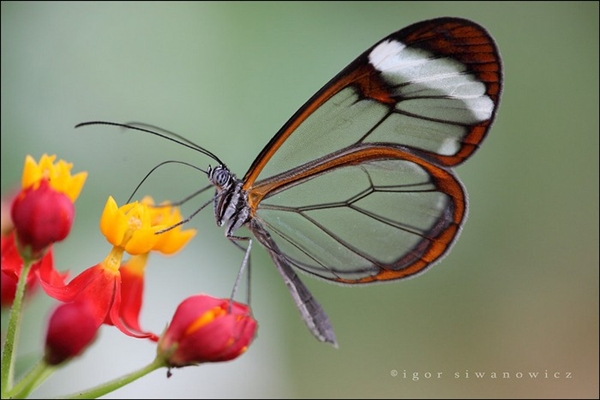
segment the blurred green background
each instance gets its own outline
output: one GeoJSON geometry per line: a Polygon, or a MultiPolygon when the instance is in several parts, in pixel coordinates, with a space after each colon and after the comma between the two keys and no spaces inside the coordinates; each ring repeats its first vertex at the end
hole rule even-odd
{"type": "MultiPolygon", "coordinates": [[[[485,26],[496,39],[504,61],[505,87],[497,120],[480,151],[457,171],[470,195],[470,214],[459,241],[443,262],[415,280],[353,289],[304,278],[332,319],[340,345],[339,350],[317,342],[306,329],[267,253],[257,245],[253,254],[252,306],[260,325],[258,338],[246,354],[235,361],[176,370],[169,380],[161,370],[105,397],[109,398],[350,397],[379,398],[598,398],[598,239],[599,128],[598,121],[598,2],[365,2],[259,3],[95,2],[1,2],[1,170],[3,194],[19,182],[24,155],[55,154],[74,163],[74,171],[88,170],[90,176],[77,203],[77,218],[70,238],[55,248],[58,269],[76,273],[102,260],[110,249],[98,230],[98,219],[109,194],[122,205],[141,178],[158,162],[170,159],[184,160],[205,168],[208,158],[153,137],[108,127],[72,128],[87,120],[142,121],[178,132],[212,150],[240,176],[279,127],[319,88],[358,55],[385,35],[417,21],[442,16],[467,17],[485,26]],[[510,378],[490,378],[492,373],[509,373],[510,378]]],[[[172,258],[152,257],[141,324],[160,332],[181,300],[198,292],[227,297],[243,256],[224,237],[209,208],[189,224],[200,231],[190,247],[172,258]]],[[[154,345],[127,337],[105,326],[98,341],[81,357],[56,373],[34,395],[39,398],[69,393],[118,377],[153,360],[154,345]]],[[[173,166],[162,169],[141,189],[158,200],[181,198],[207,183],[203,175],[188,168],[173,166]]],[[[40,356],[48,312],[56,305],[41,294],[28,304],[19,352],[31,361],[40,356]]],[[[205,200],[197,199],[183,208],[187,215],[205,200]]]]}

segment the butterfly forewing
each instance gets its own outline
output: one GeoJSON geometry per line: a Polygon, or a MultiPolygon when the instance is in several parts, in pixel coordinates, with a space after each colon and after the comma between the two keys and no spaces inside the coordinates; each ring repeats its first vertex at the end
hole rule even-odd
{"type": "Polygon", "coordinates": [[[500,93],[501,65],[494,42],[484,29],[470,21],[452,18],[442,18],[412,25],[385,38],[361,55],[312,97],[284,126],[259,155],[244,178],[252,215],[270,233],[280,252],[291,265],[323,278],[346,283],[361,283],[402,278],[419,272],[443,256],[456,238],[466,215],[466,196],[459,181],[448,168],[462,162],[477,149],[495,115],[500,93]]]}
{"type": "Polygon", "coordinates": [[[482,27],[470,21],[453,18],[442,18],[415,24],[386,37],[361,55],[312,97],[279,131],[256,159],[244,178],[246,190],[250,188],[258,181],[293,168],[359,141],[388,143],[393,146],[408,146],[440,164],[450,166],[461,163],[477,149],[494,118],[500,94],[501,80],[501,67],[499,55],[492,39],[482,27]]]}

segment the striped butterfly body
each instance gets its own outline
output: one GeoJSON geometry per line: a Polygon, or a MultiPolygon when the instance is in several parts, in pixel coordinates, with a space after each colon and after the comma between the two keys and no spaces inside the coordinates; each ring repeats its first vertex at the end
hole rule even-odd
{"type": "Polygon", "coordinates": [[[281,275],[309,329],[319,340],[337,345],[333,329],[326,314],[296,274],[296,269],[329,281],[352,285],[403,279],[421,272],[446,255],[457,238],[467,213],[467,199],[465,190],[451,168],[465,161],[478,149],[495,117],[502,86],[501,60],[496,45],[485,29],[472,21],[456,18],[440,18],[414,24],[392,34],[378,42],[345,68],[301,107],[263,149],[242,179],[238,179],[222,164],[208,170],[209,181],[216,187],[215,214],[218,225],[225,226],[227,237],[236,240],[235,231],[245,225],[267,250],[281,275]]]}

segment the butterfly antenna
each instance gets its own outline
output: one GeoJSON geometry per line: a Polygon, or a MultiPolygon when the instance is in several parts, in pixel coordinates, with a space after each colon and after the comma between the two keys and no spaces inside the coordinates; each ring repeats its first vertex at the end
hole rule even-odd
{"type": "MultiPolygon", "coordinates": [[[[150,176],[153,173],[159,168],[165,165],[174,163],[175,164],[179,164],[187,166],[197,170],[205,174],[209,174],[206,171],[192,164],[186,162],[175,160],[168,160],[158,164],[149,171],[139,183],[134,190],[128,199],[127,203],[131,202],[136,193],[142,185],[150,176]]],[[[206,187],[183,199],[176,203],[170,203],[170,205],[177,206],[183,204],[187,201],[199,194],[203,191],[207,189],[212,185],[206,187]]]]}
{"type": "Polygon", "coordinates": [[[225,166],[225,164],[214,154],[201,146],[182,136],[173,132],[147,124],[134,122],[130,124],[125,124],[106,121],[90,121],[86,122],[80,123],[74,127],[77,128],[93,125],[103,125],[114,126],[134,130],[151,134],[171,141],[199,152],[213,159],[221,165],[225,166]],[[152,128],[151,130],[144,127],[152,128]]]}

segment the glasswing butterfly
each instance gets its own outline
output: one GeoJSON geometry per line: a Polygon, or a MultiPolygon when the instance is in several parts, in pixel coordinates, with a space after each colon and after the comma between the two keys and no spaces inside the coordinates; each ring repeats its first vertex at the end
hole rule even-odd
{"type": "Polygon", "coordinates": [[[248,262],[252,239],[234,235],[240,227],[246,226],[269,253],[291,294],[307,326],[318,340],[337,345],[333,328],[325,312],[296,274],[296,269],[329,281],[353,285],[404,279],[424,271],[446,255],[457,238],[467,215],[467,197],[464,187],[451,169],[466,160],[479,148],[495,117],[502,88],[502,70],[500,56],[494,40],[482,26],[465,19],[445,17],[415,23],[384,38],[360,55],[305,103],[264,147],[242,179],[237,178],[213,153],[171,132],[148,131],[137,124],[121,124],[94,121],[77,125],[107,124],[145,131],[192,147],[219,163],[205,171],[216,192],[212,200],[217,224],[225,227],[225,234],[231,241],[249,240],[243,265],[248,262]]]}

